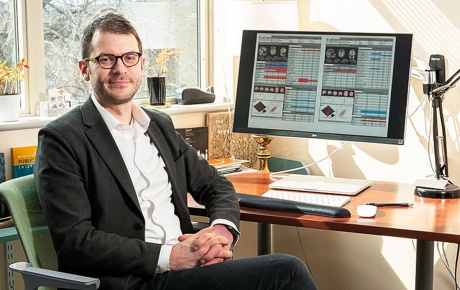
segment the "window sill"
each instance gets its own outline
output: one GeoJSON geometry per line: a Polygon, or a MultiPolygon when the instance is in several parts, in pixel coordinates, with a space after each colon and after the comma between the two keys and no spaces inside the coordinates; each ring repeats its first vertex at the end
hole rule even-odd
{"type": "MultiPolygon", "coordinates": [[[[234,104],[232,103],[211,103],[207,104],[185,105],[172,105],[171,108],[159,109],[170,115],[174,115],[203,112],[204,113],[209,112],[226,111],[233,108],[234,104]]],[[[55,119],[55,117],[24,116],[19,118],[19,120],[14,122],[0,122],[0,131],[7,131],[40,128],[44,126],[51,121],[55,119]]]]}

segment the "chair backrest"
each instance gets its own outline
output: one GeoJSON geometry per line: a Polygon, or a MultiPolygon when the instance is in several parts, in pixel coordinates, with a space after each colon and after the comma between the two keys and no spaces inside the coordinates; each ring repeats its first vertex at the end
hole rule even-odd
{"type": "Polygon", "coordinates": [[[15,178],[7,181],[0,184],[0,194],[5,199],[19,236],[29,263],[36,267],[54,270],[57,270],[57,257],[52,242],[49,231],[42,209],[36,189],[33,175],[29,175],[23,177],[15,178]]]}
{"type": "Polygon", "coordinates": [[[297,168],[302,168],[297,170],[293,171],[288,172],[292,174],[297,174],[310,175],[310,171],[308,167],[304,167],[305,165],[302,161],[291,159],[273,156],[270,156],[272,157],[268,159],[268,167],[271,172],[276,172],[293,169],[297,168]]]}

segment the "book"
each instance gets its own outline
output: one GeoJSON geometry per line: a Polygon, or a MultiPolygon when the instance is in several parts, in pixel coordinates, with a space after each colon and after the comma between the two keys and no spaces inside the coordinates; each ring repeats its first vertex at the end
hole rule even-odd
{"type": "Polygon", "coordinates": [[[240,168],[243,163],[249,162],[248,160],[244,160],[227,158],[216,158],[218,159],[214,159],[208,160],[208,163],[216,168],[219,173],[223,175],[240,171],[242,170],[240,168]]]}
{"type": "Polygon", "coordinates": [[[208,127],[196,127],[192,128],[180,128],[175,130],[180,133],[186,142],[191,146],[197,150],[198,155],[202,156],[203,158],[208,159],[208,127]]]}
{"type": "Polygon", "coordinates": [[[6,181],[6,177],[5,162],[5,157],[4,153],[0,153],[0,183],[6,181]]]}
{"type": "Polygon", "coordinates": [[[208,142],[208,159],[228,158],[232,156],[240,160],[247,160],[244,165],[250,168],[257,162],[257,144],[249,134],[237,133],[232,133],[233,119],[233,111],[229,112],[215,112],[207,114],[206,121],[209,133],[208,142]]]}
{"type": "Polygon", "coordinates": [[[33,166],[35,162],[35,159],[37,146],[27,146],[25,147],[15,147],[11,148],[11,153],[13,172],[13,178],[24,176],[31,174],[33,174],[33,166]]]}
{"type": "MultiPolygon", "coordinates": [[[[10,218],[10,214],[7,207],[6,203],[3,198],[4,197],[0,197],[0,228],[2,227],[1,224],[1,222],[10,218]]],[[[0,153],[0,183],[6,181],[5,162],[5,157],[4,153],[0,153]]]]}

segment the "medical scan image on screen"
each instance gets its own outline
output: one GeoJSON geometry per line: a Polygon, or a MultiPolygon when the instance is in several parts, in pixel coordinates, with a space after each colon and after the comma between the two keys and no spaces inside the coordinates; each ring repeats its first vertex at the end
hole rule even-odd
{"type": "MultiPolygon", "coordinates": [[[[386,139],[390,134],[390,112],[392,104],[404,107],[404,111],[395,117],[404,119],[408,90],[410,51],[405,55],[407,65],[404,69],[403,86],[398,88],[403,96],[395,96],[395,87],[393,83],[397,75],[395,71],[397,35],[330,34],[282,33],[259,32],[254,35],[253,51],[248,53],[254,55],[251,71],[250,98],[248,105],[247,128],[253,128],[294,132],[311,132],[310,137],[315,137],[315,132],[328,134],[373,137],[386,139]]],[[[389,143],[403,143],[403,135],[394,137],[389,143]]],[[[238,98],[244,97],[237,93],[236,110],[242,110],[238,98]]],[[[247,86],[243,90],[247,97],[247,86]]]]}

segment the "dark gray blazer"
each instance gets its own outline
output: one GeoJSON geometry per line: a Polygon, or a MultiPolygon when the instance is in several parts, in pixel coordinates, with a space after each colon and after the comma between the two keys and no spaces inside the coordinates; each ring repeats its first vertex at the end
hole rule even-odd
{"type": "MultiPolygon", "coordinates": [[[[39,131],[37,156],[34,168],[37,188],[58,257],[59,267],[61,271],[101,278],[101,289],[123,289],[131,276],[154,276],[157,265],[161,244],[145,243],[145,222],[128,172],[114,139],[92,101],[88,99],[81,107],[76,108],[52,122],[39,131]]],[[[239,227],[239,207],[233,186],[191,148],[176,131],[169,116],[162,112],[145,110],[151,119],[148,133],[164,160],[172,187],[172,199],[183,233],[191,232],[192,227],[187,204],[187,191],[191,194],[197,202],[205,205],[211,221],[220,218],[229,220],[239,227]]]]}

